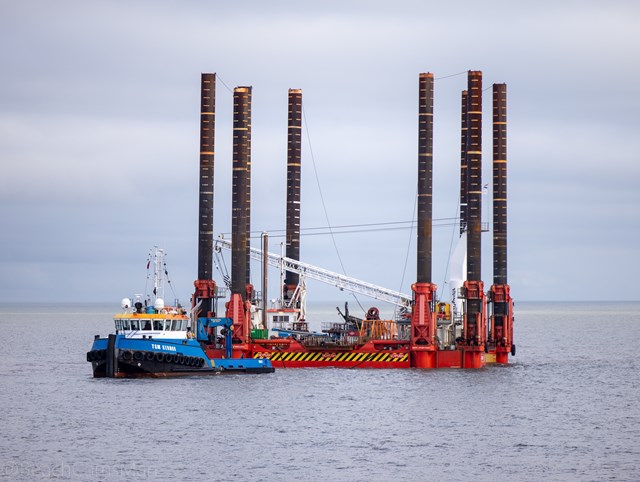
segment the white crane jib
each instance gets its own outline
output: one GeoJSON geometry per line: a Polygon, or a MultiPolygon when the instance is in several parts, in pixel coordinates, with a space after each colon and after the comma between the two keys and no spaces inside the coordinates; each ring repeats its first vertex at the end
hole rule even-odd
{"type": "MultiPolygon", "coordinates": [[[[280,255],[268,252],[267,257],[268,264],[286,271],[298,273],[302,277],[313,279],[336,287],[340,289],[364,295],[382,301],[405,308],[410,308],[413,299],[408,295],[334,272],[280,255]]],[[[231,241],[223,238],[218,238],[215,243],[214,249],[219,252],[223,248],[231,250],[231,241]]],[[[250,258],[259,261],[263,260],[262,250],[250,247],[250,258]]]]}

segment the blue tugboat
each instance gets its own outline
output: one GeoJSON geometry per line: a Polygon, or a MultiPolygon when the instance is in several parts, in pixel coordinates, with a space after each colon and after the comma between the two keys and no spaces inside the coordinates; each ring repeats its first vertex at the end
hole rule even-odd
{"type": "Polygon", "coordinates": [[[87,361],[91,363],[94,377],[126,378],[149,377],[166,377],[212,375],[238,373],[272,373],[274,369],[268,359],[232,358],[232,320],[228,318],[197,318],[198,306],[188,312],[180,306],[165,306],[163,298],[164,250],[154,247],[147,267],[153,263],[153,297],[136,295],[133,300],[126,298],[121,301],[122,312],[114,316],[115,332],[105,337],[96,336],[91,349],[87,354],[87,361]],[[220,357],[209,358],[212,335],[220,328],[220,336],[216,336],[214,342],[218,344],[220,357]]]}

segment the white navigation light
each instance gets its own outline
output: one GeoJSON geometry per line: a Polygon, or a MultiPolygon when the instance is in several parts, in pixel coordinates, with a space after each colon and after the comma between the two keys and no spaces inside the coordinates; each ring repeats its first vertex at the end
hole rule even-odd
{"type": "Polygon", "coordinates": [[[157,298],[155,301],[154,305],[154,309],[157,311],[159,311],[163,309],[164,307],[164,302],[162,298],[157,298]]]}
{"type": "Polygon", "coordinates": [[[131,307],[131,300],[128,298],[123,298],[121,302],[121,306],[123,309],[127,309],[131,307]]]}

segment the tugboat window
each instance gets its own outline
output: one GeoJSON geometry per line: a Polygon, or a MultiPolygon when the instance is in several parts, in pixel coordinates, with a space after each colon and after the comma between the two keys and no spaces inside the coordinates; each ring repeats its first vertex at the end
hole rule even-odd
{"type": "Polygon", "coordinates": [[[139,328],[139,320],[131,320],[131,329],[134,330],[138,330],[139,328]]]}
{"type": "Polygon", "coordinates": [[[164,320],[154,320],[154,330],[158,331],[162,331],[164,328],[164,320]]]}
{"type": "Polygon", "coordinates": [[[174,331],[178,331],[180,330],[181,320],[173,320],[172,323],[172,330],[174,331]]]}
{"type": "Polygon", "coordinates": [[[129,320],[122,320],[123,325],[123,329],[125,330],[129,330],[130,328],[129,320]]]}

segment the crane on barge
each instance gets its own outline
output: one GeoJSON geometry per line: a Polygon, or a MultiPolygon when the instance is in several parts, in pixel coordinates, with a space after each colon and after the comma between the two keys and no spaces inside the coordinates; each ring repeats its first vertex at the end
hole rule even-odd
{"type": "MultiPolygon", "coordinates": [[[[409,295],[335,272],[278,254],[250,247],[250,258],[280,269],[281,274],[280,295],[277,305],[268,310],[263,302],[262,314],[259,318],[259,310],[254,311],[253,327],[260,326],[264,329],[272,328],[275,333],[283,335],[309,336],[306,320],[306,279],[313,279],[345,291],[360,294],[396,306],[398,315],[394,321],[389,320],[385,321],[379,320],[379,309],[373,306],[366,311],[365,323],[384,326],[382,330],[403,338],[403,334],[409,321],[412,300],[409,295]],[[283,280],[285,272],[298,274],[299,280],[290,297],[285,296],[286,288],[283,280]]],[[[346,324],[330,323],[323,327],[324,332],[362,332],[363,326],[361,319],[349,316],[347,306],[344,313],[338,311],[345,320],[346,324]]],[[[214,249],[217,255],[224,249],[232,251],[232,242],[220,236],[215,242],[214,249]]],[[[263,281],[262,299],[266,299],[266,281],[263,281]]],[[[380,326],[376,326],[373,331],[380,330],[380,326]]],[[[372,332],[371,326],[367,331],[372,332]]],[[[319,336],[318,332],[312,336],[319,336]]]]}
{"type": "MultiPolygon", "coordinates": [[[[410,309],[412,300],[411,296],[406,294],[351,277],[322,268],[278,254],[267,252],[266,256],[269,266],[280,268],[281,271],[287,271],[296,273],[301,276],[300,285],[304,285],[302,279],[307,278],[328,284],[337,288],[370,297],[374,299],[395,305],[402,309],[410,309]]],[[[232,242],[221,237],[215,241],[214,250],[219,253],[222,249],[232,250],[232,242]]],[[[263,251],[253,247],[249,248],[251,260],[263,261],[263,251]]]]}
{"type": "MultiPolygon", "coordinates": [[[[280,269],[281,277],[285,271],[292,272],[299,275],[299,282],[292,297],[286,300],[283,295],[282,282],[279,303],[280,309],[264,310],[262,318],[254,321],[254,327],[261,324],[266,328],[263,321],[267,320],[268,310],[277,313],[287,312],[295,314],[294,322],[288,325],[298,327],[305,326],[299,332],[306,331],[306,325],[304,321],[306,317],[306,279],[312,279],[348,292],[355,293],[393,305],[398,308],[398,315],[394,321],[399,325],[407,325],[410,320],[408,316],[412,308],[413,299],[404,293],[367,282],[287,257],[282,254],[268,252],[263,256],[264,251],[257,248],[250,248],[250,258],[280,269]]],[[[456,301],[460,297],[461,289],[453,290],[453,299],[451,303],[437,301],[437,322],[438,340],[440,348],[449,347],[455,345],[455,339],[460,333],[462,326],[462,309],[456,301]]],[[[214,243],[214,250],[218,256],[223,250],[232,251],[232,241],[219,236],[214,243]]],[[[366,313],[367,318],[377,318],[379,312],[377,308],[371,307],[366,313]]],[[[271,326],[282,327],[281,320],[270,318],[271,326]]],[[[402,339],[406,328],[400,327],[398,335],[402,339]]],[[[340,313],[346,320],[350,317],[345,309],[347,315],[340,313]]],[[[266,297],[264,285],[261,297],[266,297]]],[[[216,262],[220,267],[223,263],[216,262]]]]}

